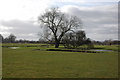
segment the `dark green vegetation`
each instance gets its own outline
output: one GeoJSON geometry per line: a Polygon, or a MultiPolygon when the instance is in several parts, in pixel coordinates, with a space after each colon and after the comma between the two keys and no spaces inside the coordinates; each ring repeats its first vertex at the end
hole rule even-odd
{"type": "MultiPolygon", "coordinates": [[[[49,48],[47,48],[46,44],[3,44],[4,48],[3,46],[3,77],[6,78],[114,78],[118,77],[118,53],[117,51],[118,49],[116,45],[108,46],[104,46],[96,45],[95,48],[99,48],[103,49],[114,50],[111,52],[95,53],[91,53],[73,52],[55,51],[45,51],[45,49],[49,49],[52,48],[52,50],[54,46],[49,46],[49,48]],[[20,48],[14,49],[9,48],[8,46],[20,46],[20,48]],[[42,50],[35,50],[37,49],[44,49],[42,50]],[[6,46],[8,47],[5,47],[6,46]],[[27,46],[29,47],[26,47],[27,46]]],[[[62,49],[62,46],[59,47],[62,49]]]]}

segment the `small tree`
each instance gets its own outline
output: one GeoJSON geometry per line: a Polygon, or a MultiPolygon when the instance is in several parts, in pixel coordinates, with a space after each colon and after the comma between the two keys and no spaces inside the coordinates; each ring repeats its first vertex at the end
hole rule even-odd
{"type": "Polygon", "coordinates": [[[16,36],[12,34],[11,33],[8,37],[8,39],[10,43],[14,43],[16,38],[16,36]]]}
{"type": "Polygon", "coordinates": [[[91,38],[87,38],[85,42],[85,43],[88,47],[88,49],[94,48],[94,46],[91,40],[89,39],[91,38]]]}
{"type": "Polygon", "coordinates": [[[89,47],[87,48],[92,48],[93,46],[91,40],[88,38],[86,38],[86,35],[84,31],[79,31],[75,32],[72,32],[65,35],[62,41],[63,41],[64,46],[67,48],[77,48],[82,45],[86,45],[85,44],[89,47]]]}
{"type": "Polygon", "coordinates": [[[68,16],[68,13],[67,15],[63,13],[57,8],[53,8],[46,10],[46,11],[43,15],[39,16],[38,20],[40,21],[40,25],[46,27],[47,30],[48,28],[48,31],[44,33],[48,33],[47,36],[48,36],[47,39],[50,35],[50,38],[53,38],[54,37],[55,44],[55,48],[58,48],[61,40],[65,34],[69,31],[73,30],[78,27],[80,27],[82,23],[81,22],[81,21],[78,17],[74,16],[68,16]]]}

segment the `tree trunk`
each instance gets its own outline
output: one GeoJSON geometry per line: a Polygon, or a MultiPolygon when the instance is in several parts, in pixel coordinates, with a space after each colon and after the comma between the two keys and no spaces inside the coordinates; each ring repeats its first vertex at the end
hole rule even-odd
{"type": "Polygon", "coordinates": [[[60,41],[55,41],[55,48],[59,48],[59,45],[60,41]]]}

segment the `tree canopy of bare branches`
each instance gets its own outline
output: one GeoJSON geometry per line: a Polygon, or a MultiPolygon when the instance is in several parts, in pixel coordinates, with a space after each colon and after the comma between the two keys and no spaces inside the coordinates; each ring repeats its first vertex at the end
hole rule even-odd
{"type": "Polygon", "coordinates": [[[55,48],[58,48],[61,40],[64,35],[69,31],[73,31],[82,25],[82,24],[81,20],[77,17],[75,16],[71,16],[67,14],[63,13],[58,9],[60,8],[51,8],[47,10],[43,13],[43,14],[38,17],[38,21],[40,22],[40,26],[42,26],[46,28],[47,30],[48,28],[47,32],[45,31],[47,34],[45,35],[52,35],[54,38],[55,44],[55,48]]]}
{"type": "Polygon", "coordinates": [[[87,45],[88,47],[87,48],[89,49],[94,47],[91,40],[89,39],[91,38],[87,38],[85,32],[86,31],[81,31],[83,30],[80,31],[72,32],[65,34],[65,35],[62,40],[62,44],[63,43],[65,48],[77,48],[82,45],[87,45]]]}

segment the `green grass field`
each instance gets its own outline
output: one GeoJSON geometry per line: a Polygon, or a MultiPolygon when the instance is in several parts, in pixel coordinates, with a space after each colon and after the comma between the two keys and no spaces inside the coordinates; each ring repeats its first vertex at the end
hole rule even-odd
{"type": "Polygon", "coordinates": [[[117,78],[118,76],[118,57],[117,46],[100,46],[96,45],[95,47],[101,47],[105,49],[115,50],[112,52],[95,53],[91,53],[73,52],[53,51],[46,51],[34,50],[37,49],[47,49],[44,47],[40,47],[37,45],[43,45],[41,44],[2,44],[5,46],[21,46],[21,47],[17,49],[13,49],[5,47],[1,48],[3,49],[2,55],[3,57],[3,78],[117,78]],[[39,47],[24,47],[27,45],[36,45],[39,47]]]}

